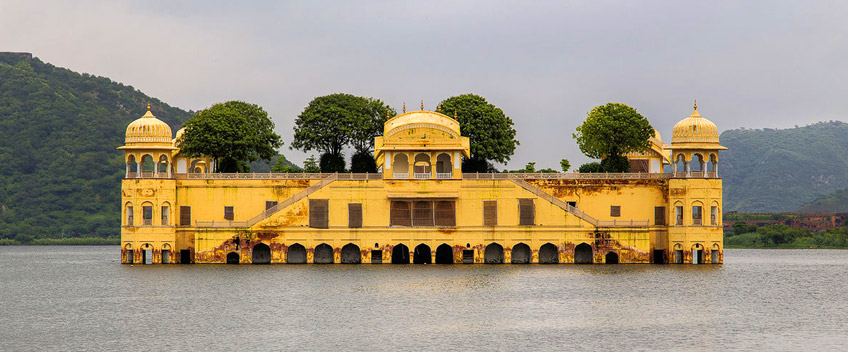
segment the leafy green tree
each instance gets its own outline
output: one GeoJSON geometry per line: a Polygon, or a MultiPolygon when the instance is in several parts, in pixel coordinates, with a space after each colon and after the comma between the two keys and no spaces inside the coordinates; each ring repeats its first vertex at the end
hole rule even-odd
{"type": "Polygon", "coordinates": [[[321,172],[318,162],[314,156],[311,156],[305,160],[303,166],[304,164],[303,170],[308,173],[316,173],[321,172]]]}
{"type": "Polygon", "coordinates": [[[633,108],[621,103],[610,103],[592,108],[583,124],[577,128],[573,136],[582,152],[589,157],[602,160],[601,164],[606,172],[629,172],[629,165],[626,161],[625,154],[631,152],[643,152],[650,148],[649,138],[653,136],[653,128],[647,120],[633,108]]]}
{"type": "Polygon", "coordinates": [[[462,167],[463,172],[488,172],[493,170],[491,162],[507,163],[514,153],[516,146],[520,144],[516,138],[516,132],[513,126],[513,121],[499,108],[487,102],[485,98],[472,94],[464,94],[443,100],[439,105],[446,114],[455,114],[460,126],[462,136],[469,137],[471,158],[464,161],[462,167]]]}
{"type": "Polygon", "coordinates": [[[586,163],[582,165],[578,168],[578,172],[583,173],[602,173],[605,171],[604,170],[600,163],[596,162],[589,162],[591,163],[586,163]]]}
{"type": "Polygon", "coordinates": [[[325,153],[320,156],[319,160],[320,172],[326,172],[331,173],[336,172],[341,173],[345,172],[346,164],[343,155],[336,155],[328,153],[325,153]]]}
{"type": "MultiPolygon", "coordinates": [[[[360,155],[359,160],[366,160],[362,155],[370,155],[373,148],[374,138],[382,134],[384,124],[388,116],[394,116],[396,112],[378,99],[360,97],[349,94],[338,93],[320,97],[313,99],[295,121],[295,135],[292,148],[307,151],[315,150],[321,152],[322,172],[343,172],[344,159],[341,163],[337,160],[342,157],[342,150],[349,145],[353,147],[355,151],[354,155],[360,155]]],[[[360,167],[363,163],[357,163],[352,172],[366,172],[372,168],[370,164],[360,167]]],[[[372,167],[376,171],[376,163],[372,167]]]]}
{"type": "Polygon", "coordinates": [[[563,172],[568,172],[568,171],[570,168],[570,163],[568,159],[561,159],[560,164],[561,168],[563,172]]]}
{"type": "Polygon", "coordinates": [[[199,112],[185,123],[186,130],[179,142],[180,153],[189,157],[208,156],[214,158],[217,172],[246,172],[251,168],[246,164],[259,159],[270,160],[276,155],[276,151],[282,144],[282,138],[274,132],[274,124],[261,106],[240,101],[231,101],[213,105],[207,109],[199,112]]]}

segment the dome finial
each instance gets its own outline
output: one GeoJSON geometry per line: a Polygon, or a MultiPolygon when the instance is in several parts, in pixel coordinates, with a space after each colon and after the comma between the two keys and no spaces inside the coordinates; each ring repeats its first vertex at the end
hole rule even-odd
{"type": "Polygon", "coordinates": [[[697,101],[695,98],[693,109],[694,107],[694,110],[697,110],[697,101]]]}
{"type": "Polygon", "coordinates": [[[437,112],[441,113],[441,105],[438,105],[437,108],[437,112]]]}
{"type": "Polygon", "coordinates": [[[403,113],[407,112],[406,111],[405,101],[403,104],[403,113]]]}
{"type": "Polygon", "coordinates": [[[149,101],[147,104],[147,110],[150,111],[151,107],[151,105],[149,101]]]}
{"type": "Polygon", "coordinates": [[[421,104],[420,109],[422,111],[424,111],[424,107],[423,100],[421,100],[421,104]]]}

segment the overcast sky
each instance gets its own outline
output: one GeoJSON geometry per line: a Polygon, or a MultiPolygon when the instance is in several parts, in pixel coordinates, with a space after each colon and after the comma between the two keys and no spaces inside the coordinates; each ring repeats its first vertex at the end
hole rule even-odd
{"type": "Polygon", "coordinates": [[[669,143],[672,125],[690,114],[693,100],[697,98],[701,114],[715,122],[720,130],[739,128],[785,128],[827,120],[844,120],[848,104],[848,21],[848,1],[604,1],[500,2],[490,1],[307,1],[287,3],[272,1],[1,1],[0,6],[0,51],[26,51],[54,65],[111,78],[180,108],[198,110],[217,102],[238,99],[262,105],[269,113],[286,143],[283,153],[299,164],[307,154],[289,150],[294,120],[313,97],[339,92],[379,98],[400,111],[402,104],[417,109],[422,99],[428,110],[447,97],[469,92],[482,95],[513,119],[520,143],[508,168],[520,168],[528,161],[537,161],[537,167],[558,167],[560,158],[569,158],[575,167],[589,159],[582,155],[570,135],[592,107],[618,101],[634,107],[647,118],[669,143]]]}

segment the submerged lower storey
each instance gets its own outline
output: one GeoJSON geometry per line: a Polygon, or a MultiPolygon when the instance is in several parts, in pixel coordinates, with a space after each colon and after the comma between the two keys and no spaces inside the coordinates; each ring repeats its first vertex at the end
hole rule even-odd
{"type": "Polygon", "coordinates": [[[600,229],[556,227],[537,227],[531,229],[518,227],[494,230],[485,228],[469,229],[364,228],[354,231],[347,229],[325,229],[318,232],[307,228],[257,232],[227,229],[196,229],[177,232],[177,242],[149,243],[138,244],[133,251],[132,246],[122,249],[122,260],[126,263],[207,263],[250,264],[411,264],[471,264],[476,263],[497,264],[510,263],[515,264],[670,263],[722,263],[720,243],[710,243],[696,239],[675,241],[673,248],[666,248],[667,230],[661,227],[634,229],[600,229]]]}

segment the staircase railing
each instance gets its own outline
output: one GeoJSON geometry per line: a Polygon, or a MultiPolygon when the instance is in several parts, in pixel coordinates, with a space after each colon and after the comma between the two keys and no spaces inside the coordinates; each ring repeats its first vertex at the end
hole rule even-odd
{"type": "Polygon", "coordinates": [[[526,190],[574,215],[596,227],[648,227],[650,223],[646,220],[633,220],[623,221],[617,220],[605,221],[601,221],[587,214],[581,210],[557,198],[540,188],[520,178],[519,175],[509,176],[509,179],[526,190]]]}
{"type": "Polygon", "coordinates": [[[279,211],[289,206],[315,192],[338,179],[338,174],[333,173],[316,184],[308,187],[285,200],[267,209],[261,213],[248,220],[246,226],[250,227],[267,218],[279,211]]]}
{"type": "MultiPolygon", "coordinates": [[[[217,228],[219,227],[228,228],[247,228],[252,226],[313,193],[318,190],[333,182],[339,178],[338,174],[320,174],[325,176],[317,183],[301,191],[281,202],[265,210],[259,214],[246,221],[195,221],[195,227],[217,228]]],[[[374,179],[367,176],[359,177],[355,177],[347,176],[346,179],[374,179]]]]}

